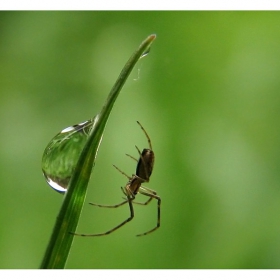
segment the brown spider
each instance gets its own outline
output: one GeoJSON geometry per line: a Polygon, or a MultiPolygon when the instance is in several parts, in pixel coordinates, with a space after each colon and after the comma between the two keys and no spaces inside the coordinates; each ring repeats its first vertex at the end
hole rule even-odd
{"type": "Polygon", "coordinates": [[[149,182],[149,180],[153,170],[155,156],[152,147],[151,141],[147,133],[141,124],[137,120],[137,122],[145,134],[147,138],[149,145],[149,149],[143,149],[142,154],[137,146],[136,147],[140,157],[138,162],[137,159],[129,155],[128,156],[137,161],[136,173],[131,176],[129,176],[114,165],[117,170],[129,179],[129,180],[125,187],[121,187],[122,191],[126,197],[125,201],[115,205],[110,206],[108,205],[103,205],[92,203],[89,204],[100,207],[112,208],[116,208],[123,205],[127,203],[129,204],[130,212],[130,217],[115,227],[103,233],[95,234],[83,234],[73,233],[74,235],[86,237],[101,236],[107,235],[113,232],[127,223],[132,220],[134,216],[134,212],[133,203],[141,205],[147,205],[153,198],[158,200],[158,204],[157,225],[149,231],[136,235],[138,236],[142,236],[150,233],[156,230],[160,227],[160,211],[161,199],[154,190],[150,189],[146,187],[142,186],[142,183],[149,182]],[[143,203],[133,201],[138,193],[150,197],[147,201],[143,203]]]}

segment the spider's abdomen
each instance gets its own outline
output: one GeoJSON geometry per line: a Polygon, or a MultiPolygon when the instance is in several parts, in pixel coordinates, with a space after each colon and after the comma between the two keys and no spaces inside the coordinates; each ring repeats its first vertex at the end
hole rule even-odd
{"type": "Polygon", "coordinates": [[[148,182],[153,170],[155,156],[153,151],[149,149],[143,149],[143,150],[139,159],[136,170],[136,175],[141,178],[145,181],[148,182]]]}

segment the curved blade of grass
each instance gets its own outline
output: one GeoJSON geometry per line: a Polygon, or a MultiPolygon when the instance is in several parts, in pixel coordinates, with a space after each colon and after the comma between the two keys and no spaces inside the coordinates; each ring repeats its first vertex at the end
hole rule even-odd
{"type": "Polygon", "coordinates": [[[94,163],[106,124],[112,108],[117,97],[127,78],[140,57],[145,54],[156,37],[155,35],[150,35],[142,42],[137,51],[133,54],[125,65],[111,91],[100,113],[95,117],[93,126],[88,139],[80,156],[73,175],[71,179],[66,193],[64,197],[63,203],[57,218],[55,226],[41,265],[41,268],[64,268],[70,251],[74,236],[69,232],[75,232],[77,227],[82,208],[84,203],[88,184],[94,163]]]}

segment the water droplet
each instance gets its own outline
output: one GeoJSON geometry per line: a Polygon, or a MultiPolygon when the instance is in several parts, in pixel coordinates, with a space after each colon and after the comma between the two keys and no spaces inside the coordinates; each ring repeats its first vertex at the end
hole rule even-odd
{"type": "Polygon", "coordinates": [[[67,189],[70,180],[73,173],[79,157],[85,144],[89,134],[95,122],[96,118],[76,125],[68,127],[64,129],[53,138],[47,146],[43,154],[42,161],[42,167],[43,173],[48,184],[55,190],[61,193],[65,193],[67,189]]]}
{"type": "Polygon", "coordinates": [[[148,55],[151,49],[150,47],[148,48],[144,51],[140,57],[140,59],[148,55]]]}

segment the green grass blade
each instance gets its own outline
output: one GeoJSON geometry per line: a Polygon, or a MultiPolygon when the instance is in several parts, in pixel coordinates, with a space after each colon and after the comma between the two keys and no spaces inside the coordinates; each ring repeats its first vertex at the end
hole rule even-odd
{"type": "Polygon", "coordinates": [[[95,118],[93,126],[87,141],[79,159],[73,175],[71,179],[59,213],[44,257],[40,268],[64,268],[70,251],[74,236],[69,232],[75,232],[78,224],[79,219],[85,199],[88,184],[94,163],[106,124],[112,108],[117,97],[127,78],[140,57],[145,54],[156,37],[155,35],[149,35],[142,43],[134,54],[133,54],[125,65],[111,91],[100,113],[95,118]]]}

